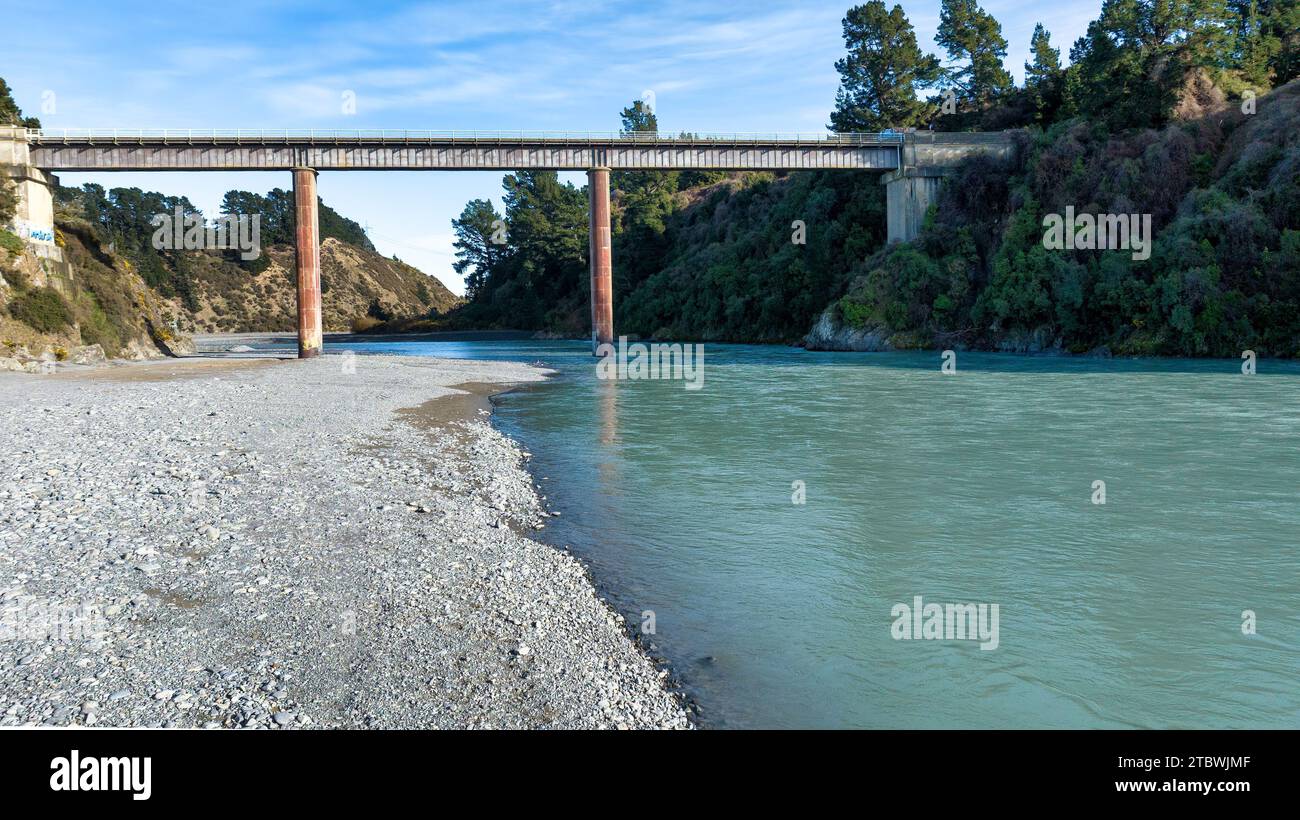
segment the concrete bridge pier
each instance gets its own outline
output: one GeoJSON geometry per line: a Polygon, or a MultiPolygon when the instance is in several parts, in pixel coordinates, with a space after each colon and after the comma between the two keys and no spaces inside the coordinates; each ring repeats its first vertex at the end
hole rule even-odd
{"type": "Polygon", "coordinates": [[[322,321],[317,173],[314,169],[298,167],[293,169],[296,228],[295,238],[297,271],[298,358],[318,357],[322,352],[322,321]]]}
{"type": "Polygon", "coordinates": [[[612,308],[612,239],[610,215],[609,167],[599,167],[588,170],[589,207],[590,225],[589,232],[593,355],[601,344],[613,344],[614,338],[612,308]]]}
{"type": "Polygon", "coordinates": [[[891,171],[883,175],[882,182],[886,187],[887,219],[887,243],[912,241],[918,237],[928,209],[936,200],[947,169],[939,166],[910,166],[891,171]]]}

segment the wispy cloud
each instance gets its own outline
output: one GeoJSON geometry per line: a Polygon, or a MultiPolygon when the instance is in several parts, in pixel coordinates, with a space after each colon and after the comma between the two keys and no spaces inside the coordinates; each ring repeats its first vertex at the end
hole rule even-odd
{"type": "MultiPolygon", "coordinates": [[[[218,7],[179,5],[160,14],[156,3],[143,0],[54,0],[43,7],[47,19],[57,21],[58,37],[8,39],[3,69],[22,106],[38,113],[44,89],[58,93],[58,113],[41,117],[51,127],[413,128],[604,131],[618,128],[618,111],[647,90],[654,92],[661,126],[670,131],[821,131],[828,119],[838,79],[832,64],[844,52],[839,21],[854,0],[748,3],[672,0],[648,4],[638,0],[551,0],[547,2],[460,0],[379,5],[315,0],[227,0],[218,7]],[[344,91],[356,93],[355,115],[342,111],[344,91]]],[[[450,223],[470,197],[499,195],[499,176],[418,175],[418,181],[354,173],[322,176],[322,191],[343,214],[376,226],[378,245],[453,284],[450,223]]],[[[983,0],[1009,40],[1007,67],[1020,77],[1034,23],[1044,21],[1064,54],[1100,9],[1100,0],[1068,5],[1042,0],[983,0]]],[[[902,0],[923,49],[933,51],[940,0],[902,0]]],[[[212,176],[175,175],[165,181],[171,190],[216,191],[212,176]]],[[[288,182],[272,175],[262,175],[266,188],[288,182]]],[[[96,181],[121,185],[121,179],[102,174],[96,181]]],[[[91,176],[69,175],[73,183],[91,176]]]]}

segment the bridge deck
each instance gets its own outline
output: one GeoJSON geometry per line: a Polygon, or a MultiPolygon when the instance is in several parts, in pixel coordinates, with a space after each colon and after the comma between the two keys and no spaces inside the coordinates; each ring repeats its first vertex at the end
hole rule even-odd
{"type": "Polygon", "coordinates": [[[584,170],[597,167],[632,170],[717,169],[791,170],[850,169],[885,171],[897,168],[904,134],[685,134],[674,136],[648,133],[391,131],[96,130],[27,131],[32,165],[51,171],[176,170],[282,170],[300,166],[324,170],[508,170],[517,169],[584,170]]]}

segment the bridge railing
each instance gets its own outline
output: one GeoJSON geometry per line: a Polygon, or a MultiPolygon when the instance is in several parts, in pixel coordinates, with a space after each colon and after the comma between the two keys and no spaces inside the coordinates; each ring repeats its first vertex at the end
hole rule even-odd
{"type": "Polygon", "coordinates": [[[602,145],[630,143],[688,145],[753,144],[880,146],[901,144],[905,136],[900,132],[832,134],[820,133],[681,133],[677,135],[649,132],[477,131],[449,130],[339,130],[145,129],[27,129],[28,141],[40,144],[109,144],[154,143],[175,144],[342,143],[372,143],[389,144],[412,143],[515,144],[602,145]]]}

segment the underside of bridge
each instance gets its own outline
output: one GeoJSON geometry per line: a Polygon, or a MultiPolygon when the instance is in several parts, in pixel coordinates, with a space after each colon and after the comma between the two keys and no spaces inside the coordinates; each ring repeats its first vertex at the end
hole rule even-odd
{"type": "Polygon", "coordinates": [[[0,128],[0,176],[12,179],[18,186],[19,208],[14,228],[39,256],[59,256],[54,240],[52,193],[58,181],[50,171],[155,171],[266,170],[292,171],[295,203],[299,358],[311,358],[323,352],[317,176],[318,170],[584,170],[588,173],[592,341],[593,351],[614,341],[610,169],[663,170],[702,168],[725,170],[852,170],[882,173],[886,189],[888,242],[914,240],[945,176],[964,158],[978,152],[1008,157],[1016,150],[1012,133],[950,134],[933,132],[786,136],[776,135],[662,136],[655,134],[562,134],[419,132],[68,131],[45,132],[19,128],[0,128]]]}

